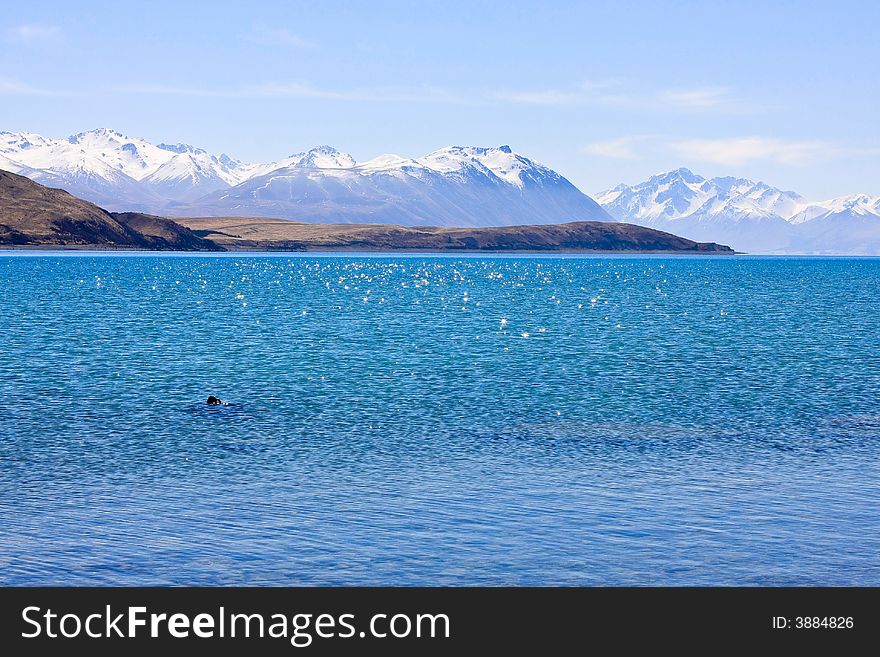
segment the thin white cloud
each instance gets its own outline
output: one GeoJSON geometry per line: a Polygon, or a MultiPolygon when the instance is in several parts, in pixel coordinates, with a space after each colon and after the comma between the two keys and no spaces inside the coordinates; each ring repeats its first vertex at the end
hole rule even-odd
{"type": "Polygon", "coordinates": [[[61,29],[57,26],[52,25],[30,24],[23,24],[7,29],[6,32],[7,38],[16,42],[29,44],[54,40],[61,34],[61,29]]]}
{"type": "Polygon", "coordinates": [[[293,32],[286,28],[275,28],[264,26],[256,26],[249,32],[242,36],[247,41],[260,45],[305,49],[315,48],[316,44],[293,32]]]}
{"type": "Polygon", "coordinates": [[[149,95],[185,96],[196,97],[228,97],[229,95],[221,92],[198,87],[166,85],[162,84],[143,83],[134,83],[113,88],[111,91],[115,93],[125,93],[149,95]]]}
{"type": "Polygon", "coordinates": [[[497,93],[496,98],[503,101],[526,104],[563,107],[568,106],[614,106],[653,110],[700,111],[714,110],[735,112],[756,109],[733,96],[730,89],[723,87],[711,87],[684,89],[647,90],[635,88],[620,81],[610,81],[602,83],[585,83],[573,89],[548,89],[509,91],[497,93]]]}
{"type": "Polygon", "coordinates": [[[32,86],[15,79],[9,78],[0,78],[0,95],[18,95],[41,96],[51,96],[64,95],[60,92],[32,86]]]}
{"type": "Polygon", "coordinates": [[[732,166],[736,166],[758,161],[767,161],[785,165],[800,166],[820,158],[835,156],[838,150],[834,145],[819,141],[787,141],[782,139],[753,136],[748,137],[713,139],[691,139],[670,143],[671,149],[683,158],[732,166]]]}
{"type": "Polygon", "coordinates": [[[401,88],[373,88],[338,90],[322,88],[303,81],[288,81],[286,82],[271,82],[226,89],[215,89],[200,87],[142,84],[125,85],[114,89],[115,92],[128,93],[193,97],[240,98],[300,98],[329,100],[343,102],[389,102],[462,104],[475,102],[463,96],[456,95],[445,90],[431,87],[401,88]]]}
{"type": "Polygon", "coordinates": [[[368,92],[357,90],[345,90],[341,91],[331,90],[315,87],[309,83],[295,81],[291,82],[269,82],[243,88],[235,92],[243,96],[280,97],[293,97],[343,101],[360,101],[373,100],[374,96],[368,92]]]}
{"type": "Polygon", "coordinates": [[[561,91],[559,90],[547,89],[543,90],[514,92],[503,92],[495,95],[496,99],[501,101],[532,105],[557,106],[614,105],[620,105],[633,104],[632,100],[621,94],[561,91]]]}
{"type": "Polygon", "coordinates": [[[344,102],[386,102],[479,105],[510,103],[544,106],[566,106],[597,105],[638,108],[655,111],[672,109],[697,111],[706,110],[732,110],[743,105],[731,98],[727,88],[712,88],[656,92],[641,94],[625,89],[625,83],[617,80],[586,82],[571,90],[550,89],[527,91],[455,91],[427,86],[403,88],[399,87],[381,87],[334,89],[317,86],[302,80],[272,81],[235,87],[219,88],[142,83],[125,85],[113,90],[117,92],[194,97],[251,98],[281,98],[286,97],[319,99],[344,102]]]}
{"type": "Polygon", "coordinates": [[[470,104],[477,102],[473,99],[444,89],[429,86],[409,87],[379,87],[337,90],[321,88],[302,82],[269,82],[240,90],[243,95],[274,97],[299,97],[332,100],[347,102],[390,102],[413,103],[470,104]]]}
{"type": "Polygon", "coordinates": [[[703,138],[677,139],[662,135],[629,135],[588,144],[580,149],[586,154],[618,160],[639,160],[647,157],[684,162],[706,162],[733,167],[762,161],[789,166],[802,166],[817,161],[843,157],[872,156],[880,153],[880,148],[848,146],[844,144],[818,140],[787,140],[776,138],[757,136],[722,138],[703,138]]]}
{"type": "Polygon", "coordinates": [[[653,139],[655,137],[648,135],[636,135],[634,136],[627,136],[606,141],[596,142],[586,145],[582,150],[586,153],[612,159],[627,160],[635,160],[641,158],[636,147],[646,141],[653,139]]]}
{"type": "Polygon", "coordinates": [[[525,104],[546,105],[551,105],[553,106],[579,104],[583,99],[580,95],[572,92],[565,92],[557,90],[548,89],[546,90],[541,90],[514,92],[502,92],[496,95],[499,100],[525,104]]]}
{"type": "Polygon", "coordinates": [[[508,90],[495,93],[494,98],[501,101],[525,104],[553,106],[570,106],[596,104],[618,104],[627,102],[626,95],[615,90],[623,84],[618,80],[607,80],[603,81],[586,81],[573,88],[564,89],[508,90]]]}
{"type": "Polygon", "coordinates": [[[713,87],[709,88],[703,88],[680,90],[668,90],[657,93],[657,99],[660,102],[684,108],[699,109],[709,109],[732,104],[732,100],[729,89],[722,87],[713,87]]]}

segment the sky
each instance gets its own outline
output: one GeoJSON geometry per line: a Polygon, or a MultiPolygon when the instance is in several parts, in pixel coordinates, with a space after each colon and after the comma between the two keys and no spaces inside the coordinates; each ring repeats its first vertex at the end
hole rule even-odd
{"type": "Polygon", "coordinates": [[[558,171],[590,195],[623,182],[631,185],[659,172],[685,166],[704,176],[733,175],[754,178],[816,200],[860,192],[880,195],[880,41],[873,32],[880,19],[880,3],[871,1],[657,2],[382,1],[112,2],[7,2],[0,14],[0,130],[33,132],[57,138],[102,126],[157,142],[183,142],[248,161],[270,161],[326,143],[363,160],[388,152],[414,158],[446,145],[510,145],[513,149],[558,171]]]}

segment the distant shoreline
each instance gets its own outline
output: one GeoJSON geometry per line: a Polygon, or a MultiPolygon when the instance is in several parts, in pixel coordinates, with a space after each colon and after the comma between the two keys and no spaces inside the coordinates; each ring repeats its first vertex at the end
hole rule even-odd
{"type": "Polygon", "coordinates": [[[174,217],[174,221],[192,231],[194,235],[228,251],[353,252],[449,253],[716,253],[734,254],[733,250],[726,246],[713,243],[701,243],[645,227],[615,222],[580,221],[561,224],[545,224],[469,227],[403,226],[392,224],[361,224],[353,223],[319,224],[265,218],[243,217],[205,217],[183,218],[174,217]]]}
{"type": "MultiPolygon", "coordinates": [[[[62,251],[88,253],[144,253],[157,254],[218,255],[242,253],[301,254],[311,253],[342,254],[400,254],[423,255],[453,255],[457,254],[478,255],[482,254],[491,255],[631,255],[667,255],[703,257],[709,256],[756,255],[779,255],[783,256],[791,254],[751,254],[740,252],[717,251],[635,250],[540,249],[517,249],[475,250],[453,249],[442,250],[434,249],[406,249],[335,247],[312,247],[301,249],[287,248],[245,247],[226,247],[224,251],[200,251],[164,249],[150,249],[93,245],[0,245],[0,252],[53,252],[62,251]]],[[[822,256],[827,254],[802,254],[822,256]]]]}
{"type": "Polygon", "coordinates": [[[320,224],[259,217],[166,217],[134,212],[110,212],[61,190],[46,187],[23,176],[0,170],[0,246],[16,250],[181,251],[376,252],[451,253],[735,253],[730,247],[712,242],[698,242],[669,233],[637,225],[607,221],[583,220],[557,224],[523,224],[477,227],[406,226],[392,223],[350,223],[320,224]]]}
{"type": "Polygon", "coordinates": [[[232,248],[221,251],[166,250],[85,245],[0,245],[0,254],[7,252],[59,252],[82,253],[110,253],[199,255],[220,256],[244,253],[253,254],[309,254],[392,255],[396,254],[407,255],[526,255],[646,255],[695,257],[718,256],[744,256],[766,258],[880,258],[880,254],[816,253],[772,253],[730,252],[696,252],[674,251],[629,251],[554,250],[415,250],[393,249],[313,248],[304,249],[232,248]]]}

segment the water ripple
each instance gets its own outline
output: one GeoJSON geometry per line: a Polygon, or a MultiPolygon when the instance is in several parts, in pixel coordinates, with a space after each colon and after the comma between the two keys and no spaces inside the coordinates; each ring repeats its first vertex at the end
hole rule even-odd
{"type": "Polygon", "coordinates": [[[880,364],[878,360],[880,260],[833,258],[491,257],[262,255],[0,255],[0,584],[731,584],[880,584],[880,364]],[[205,406],[209,393],[229,400],[230,406],[205,406]]]}

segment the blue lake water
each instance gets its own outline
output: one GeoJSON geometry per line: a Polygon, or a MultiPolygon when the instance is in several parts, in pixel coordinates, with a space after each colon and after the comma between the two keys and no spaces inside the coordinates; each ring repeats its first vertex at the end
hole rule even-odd
{"type": "Polygon", "coordinates": [[[705,257],[570,257],[73,254],[0,254],[0,584],[344,584],[687,585],[880,584],[880,259],[705,257]],[[205,406],[210,393],[233,403],[224,407],[205,406]]]}

